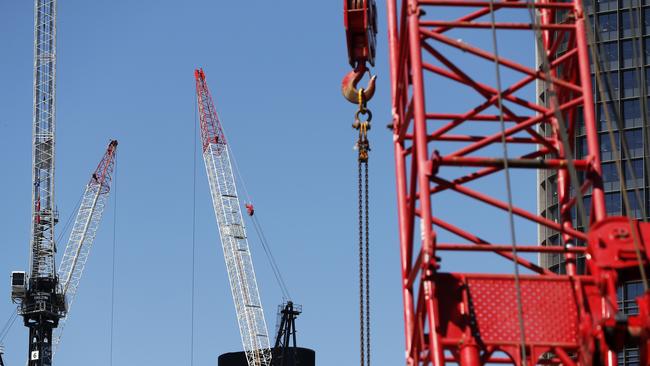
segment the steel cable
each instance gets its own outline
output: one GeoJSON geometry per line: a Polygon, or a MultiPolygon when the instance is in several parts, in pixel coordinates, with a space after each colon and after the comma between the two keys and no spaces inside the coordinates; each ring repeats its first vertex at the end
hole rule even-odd
{"type": "Polygon", "coordinates": [[[370,249],[369,230],[369,184],[368,161],[366,160],[363,164],[365,168],[365,242],[365,302],[366,310],[365,308],[366,322],[366,348],[367,356],[366,358],[367,366],[370,366],[371,355],[370,344],[370,267],[370,258],[369,253],[370,249]]]}
{"type": "MultiPolygon", "coordinates": [[[[609,108],[605,107],[604,111],[608,134],[617,172],[619,176],[619,182],[622,192],[622,196],[627,216],[630,222],[631,236],[632,234],[635,253],[637,260],[644,291],[648,291],[649,286],[645,269],[643,265],[643,260],[640,249],[638,234],[635,229],[633,223],[633,219],[631,215],[631,208],[623,174],[621,163],[621,157],[619,154],[614,135],[609,108]]],[[[611,86],[609,78],[605,78],[605,85],[602,81],[600,67],[600,55],[596,49],[597,45],[597,39],[592,30],[587,16],[586,23],[586,31],[589,42],[592,46],[591,51],[594,62],[594,72],[596,76],[596,81],[599,93],[602,99],[606,101],[606,92],[603,88],[604,84],[607,91],[611,96],[611,86]]],[[[625,156],[627,156],[629,162],[630,155],[628,147],[623,133],[621,135],[621,146],[625,156]]],[[[635,195],[640,199],[640,193],[635,185],[635,195]]],[[[622,126],[620,119],[618,117],[618,126],[620,130],[622,126]]]]}
{"type": "Polygon", "coordinates": [[[113,364],[114,333],[115,296],[116,270],[116,255],[117,243],[116,236],[118,199],[117,201],[117,156],[115,156],[115,165],[113,179],[113,197],[114,201],[113,214],[113,228],[112,263],[111,299],[110,328],[109,364],[112,366],[113,364]]]}
{"type": "Polygon", "coordinates": [[[193,366],[194,362],[194,335],[195,313],[195,285],[196,263],[196,185],[197,165],[196,160],[198,133],[197,128],[198,130],[198,95],[195,94],[194,105],[194,119],[193,140],[194,142],[192,156],[193,165],[192,190],[192,247],[191,270],[191,305],[190,348],[190,366],[193,366]]]}
{"type": "MultiPolygon", "coordinates": [[[[291,299],[290,293],[282,275],[279,267],[273,255],[269,244],[261,224],[257,218],[258,214],[253,214],[252,219],[256,233],[260,242],[276,279],[276,281],[282,293],[287,299],[291,299]]],[[[244,192],[246,199],[249,203],[253,201],[250,196],[246,185],[241,173],[234,153],[232,148],[228,147],[235,174],[244,192]]],[[[225,128],[224,133],[225,135],[225,128]]]]}
{"type": "Polygon", "coordinates": [[[514,278],[516,293],[517,308],[520,336],[520,348],[523,366],[527,366],[527,360],[525,328],[523,313],[523,304],[516,241],[516,236],[513,209],[513,201],[509,168],[508,156],[508,146],[506,140],[506,131],[503,108],[502,88],[499,57],[496,24],[496,17],[494,9],[494,0],[490,0],[489,4],[491,19],[492,43],[494,51],[495,76],[497,87],[497,100],[499,112],[499,119],[501,131],[501,139],[504,162],[504,168],[508,207],[508,216],[512,246],[512,252],[514,267],[514,278]]]}
{"type": "Polygon", "coordinates": [[[365,301],[364,296],[364,246],[363,248],[364,243],[363,228],[364,224],[363,217],[363,196],[362,163],[359,159],[358,166],[358,219],[359,223],[358,227],[359,235],[359,307],[360,316],[359,314],[360,330],[360,365],[365,366],[365,335],[364,312],[365,310],[364,305],[365,301]]]}

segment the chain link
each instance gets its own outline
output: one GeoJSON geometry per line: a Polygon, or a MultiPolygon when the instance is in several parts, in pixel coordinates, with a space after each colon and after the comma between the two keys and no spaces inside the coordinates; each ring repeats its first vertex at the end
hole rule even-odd
{"type": "Polygon", "coordinates": [[[370,366],[370,361],[370,273],[369,268],[370,258],[369,251],[370,247],[369,230],[369,190],[368,153],[370,149],[367,133],[370,128],[370,122],[372,118],[372,114],[366,105],[366,101],[363,94],[364,90],[360,89],[358,95],[358,109],[355,115],[355,121],[352,126],[359,131],[358,141],[356,146],[358,150],[358,193],[359,215],[359,280],[360,314],[359,318],[360,324],[360,356],[361,366],[370,366]],[[361,115],[366,116],[365,122],[360,119],[361,115]]]}

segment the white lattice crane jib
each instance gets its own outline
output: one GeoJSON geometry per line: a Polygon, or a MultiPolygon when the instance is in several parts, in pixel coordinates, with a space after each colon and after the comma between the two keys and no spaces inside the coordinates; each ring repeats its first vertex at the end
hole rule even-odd
{"type": "Polygon", "coordinates": [[[205,164],[215,213],[218,225],[231,289],[243,345],[249,366],[267,366],[271,364],[271,353],[267,329],[248,243],[235,181],[225,136],[206,82],[203,69],[195,70],[196,88],[201,130],[202,153],[205,164]]]}

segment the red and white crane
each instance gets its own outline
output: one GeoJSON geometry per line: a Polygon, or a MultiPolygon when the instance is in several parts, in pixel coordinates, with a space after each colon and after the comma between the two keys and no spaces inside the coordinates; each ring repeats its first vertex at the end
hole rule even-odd
{"type": "Polygon", "coordinates": [[[53,340],[53,351],[55,351],[60,342],[65,323],[69,317],[71,306],[76,297],[81,278],[99,227],[106,204],[109,198],[113,176],[118,142],[116,140],[112,140],[85,188],[73,227],[59,267],[58,273],[60,292],[65,297],[67,316],[61,319],[53,340]]]}
{"type": "MultiPolygon", "coordinates": [[[[650,225],[627,217],[608,217],[604,195],[590,66],[591,28],[581,0],[554,1],[536,0],[386,0],[392,105],[391,128],[395,153],[399,239],[407,365],[471,365],[500,364],[531,365],[617,365],[617,353],[629,344],[640,347],[640,365],[650,365],[650,299],[646,274],[650,269],[650,225]],[[506,177],[506,188],[510,183],[508,172],[523,169],[557,177],[557,198],[560,209],[557,217],[514,205],[510,189],[498,193],[479,183],[506,177]],[[514,232],[504,241],[508,226],[485,233],[482,216],[468,212],[460,217],[447,206],[436,204],[441,196],[454,194],[457,201],[481,204],[481,215],[507,215],[513,229],[515,217],[560,234],[562,244],[516,242],[514,232]],[[446,252],[471,253],[481,251],[513,261],[513,274],[454,272],[441,271],[446,252]],[[635,299],[639,314],[621,314],[617,302],[617,288],[629,280],[642,280],[646,291],[635,299]],[[520,253],[556,254],[566,263],[566,274],[557,274],[523,258],[520,253]],[[523,34],[520,51],[499,54],[497,33],[523,34]],[[584,135],[582,152],[572,142],[577,133],[584,135]],[[577,269],[584,259],[584,271],[577,269]],[[522,51],[531,46],[529,55],[522,51]]],[[[355,104],[357,95],[366,102],[356,85],[374,57],[374,0],[345,0],[350,62],[355,69],[344,79],[344,94],[355,104]]],[[[593,64],[598,65],[598,53],[592,53],[593,64]]]]}
{"type": "Polygon", "coordinates": [[[268,333],[262,305],[260,298],[238,194],[230,158],[229,148],[202,70],[198,69],[195,73],[197,99],[199,111],[202,153],[208,178],[213,205],[218,226],[227,270],[243,346],[249,366],[270,366],[272,358],[268,333]]]}

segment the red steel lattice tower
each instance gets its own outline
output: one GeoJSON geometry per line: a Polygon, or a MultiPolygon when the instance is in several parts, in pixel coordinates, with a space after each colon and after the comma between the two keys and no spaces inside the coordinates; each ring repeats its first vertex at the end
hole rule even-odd
{"type": "MultiPolygon", "coordinates": [[[[580,0],[386,0],[407,365],[483,365],[489,363],[578,365],[616,364],[616,353],[626,341],[641,344],[642,364],[647,364],[648,294],[638,297],[639,315],[622,317],[618,315],[616,289],[619,282],[639,277],[649,262],[645,244],[650,243],[650,227],[621,217],[607,218],[594,111],[586,30],[588,30],[580,0]],[[462,220],[447,218],[448,210],[433,204],[438,195],[454,193],[494,210],[494,215],[511,212],[518,220],[526,220],[562,233],[564,246],[546,246],[538,243],[505,243],[482,237],[477,226],[481,218],[470,213],[462,220]],[[482,192],[480,182],[504,173],[504,168],[543,170],[557,175],[560,214],[555,218],[513,205],[500,196],[482,192]],[[521,275],[444,273],[439,269],[443,252],[487,251],[516,262],[525,269],[521,275]],[[547,59],[542,68],[532,56],[534,46],[524,45],[522,52],[531,51],[523,63],[511,55],[499,56],[497,46],[488,40],[498,32],[528,33],[541,60],[547,59]],[[567,262],[567,275],[558,275],[519,256],[515,253],[559,253],[567,262]],[[571,141],[579,127],[587,134],[584,152],[574,157],[575,148],[562,141],[571,141]],[[571,217],[582,202],[585,204],[589,223],[571,217]],[[586,274],[577,274],[576,257],[585,257],[586,274]],[[454,92],[463,105],[440,101],[454,92]],[[502,155],[502,142],[513,156],[502,155]],[[494,77],[496,67],[505,76],[494,77]]],[[[371,9],[373,0],[351,1],[356,6],[371,9]]],[[[355,64],[359,71],[367,59],[355,64]]]]}

